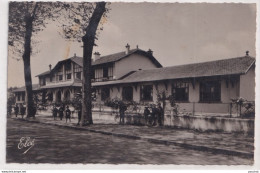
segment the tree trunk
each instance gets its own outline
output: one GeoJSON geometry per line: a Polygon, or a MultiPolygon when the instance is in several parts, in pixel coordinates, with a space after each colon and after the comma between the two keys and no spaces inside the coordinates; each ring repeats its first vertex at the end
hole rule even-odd
{"type": "Polygon", "coordinates": [[[31,16],[27,16],[26,19],[26,31],[25,35],[24,54],[23,54],[24,70],[25,85],[26,91],[26,116],[29,117],[35,117],[34,112],[33,93],[32,88],[31,69],[30,64],[31,46],[32,27],[32,20],[31,16]]]}
{"type": "Polygon", "coordinates": [[[91,60],[93,49],[95,38],[97,28],[102,16],[104,13],[106,9],[105,8],[106,3],[104,2],[98,2],[91,18],[88,26],[86,29],[86,33],[82,39],[83,41],[83,70],[82,91],[82,117],[81,126],[84,125],[89,124],[93,124],[92,115],[92,110],[91,89],[91,60]]]}

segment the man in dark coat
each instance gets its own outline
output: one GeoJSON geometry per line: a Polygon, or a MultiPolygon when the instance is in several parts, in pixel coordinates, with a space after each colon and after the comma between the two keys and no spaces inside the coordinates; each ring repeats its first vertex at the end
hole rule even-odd
{"type": "Polygon", "coordinates": [[[69,106],[67,106],[65,111],[66,117],[66,123],[67,123],[68,118],[71,123],[71,112],[69,108],[69,106]]]}
{"type": "Polygon", "coordinates": [[[150,112],[148,108],[149,107],[145,107],[144,112],[145,123],[147,124],[148,120],[148,116],[150,115],[150,112]]]}
{"type": "Polygon", "coordinates": [[[22,104],[20,110],[20,111],[22,118],[24,117],[26,110],[26,109],[22,104]]]}
{"type": "Polygon", "coordinates": [[[15,115],[17,118],[17,116],[19,112],[19,108],[17,104],[16,105],[14,108],[15,115]]]}
{"type": "Polygon", "coordinates": [[[157,123],[158,111],[155,105],[153,103],[152,108],[152,113],[151,113],[153,121],[153,126],[157,125],[157,123]]]}
{"type": "Polygon", "coordinates": [[[120,120],[120,124],[124,124],[125,112],[127,110],[127,106],[122,102],[119,103],[119,108],[120,120]]]}
{"type": "Polygon", "coordinates": [[[64,115],[63,116],[63,111],[64,111],[62,106],[60,106],[59,111],[59,116],[61,121],[62,119],[64,115]]]}
{"type": "Polygon", "coordinates": [[[158,118],[158,122],[159,126],[162,126],[163,116],[164,113],[163,108],[162,108],[160,103],[158,103],[157,112],[158,118]]]}
{"type": "Polygon", "coordinates": [[[58,112],[58,110],[54,104],[54,106],[52,111],[53,115],[55,121],[56,120],[58,112]]]}

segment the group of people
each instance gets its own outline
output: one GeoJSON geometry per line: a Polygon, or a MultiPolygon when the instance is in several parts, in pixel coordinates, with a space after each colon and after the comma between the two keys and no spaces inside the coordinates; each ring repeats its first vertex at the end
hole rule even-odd
{"type": "Polygon", "coordinates": [[[23,118],[26,112],[26,106],[25,108],[22,104],[20,107],[20,109],[17,104],[16,104],[14,108],[14,112],[16,117],[18,116],[19,112],[20,112],[20,113],[22,117],[23,118]],[[20,111],[19,111],[19,110],[20,110],[20,111]]]}
{"type": "MultiPolygon", "coordinates": [[[[158,125],[161,126],[163,125],[163,121],[164,111],[161,105],[161,103],[158,103],[158,105],[152,105],[149,107],[145,107],[144,112],[144,116],[146,125],[150,125],[154,126],[158,125]]],[[[125,111],[127,110],[127,106],[126,105],[122,103],[121,105],[119,102],[119,113],[120,119],[119,124],[123,124],[125,123],[124,118],[125,120],[125,111]]]]}
{"type": "MultiPolygon", "coordinates": [[[[56,120],[59,115],[60,120],[62,120],[64,116],[64,114],[65,112],[66,124],[68,120],[71,122],[71,109],[70,111],[69,106],[66,106],[66,107],[65,111],[64,108],[65,106],[63,105],[59,107],[59,109],[54,105],[53,109],[52,111],[54,120],[56,120]]],[[[77,124],[78,126],[81,120],[81,108],[79,108],[78,113],[78,124],[77,124]]]]}
{"type": "Polygon", "coordinates": [[[145,107],[144,111],[144,115],[145,121],[147,125],[153,125],[153,126],[157,125],[162,126],[163,124],[163,118],[164,112],[162,107],[160,103],[158,103],[157,107],[156,105],[152,105],[149,107],[145,107]]]}

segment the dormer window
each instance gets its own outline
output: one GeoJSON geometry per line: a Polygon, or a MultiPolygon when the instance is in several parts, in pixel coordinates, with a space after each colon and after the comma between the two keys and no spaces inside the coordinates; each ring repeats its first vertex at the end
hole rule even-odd
{"type": "Polygon", "coordinates": [[[77,64],[74,64],[74,66],[75,78],[81,80],[82,67],[77,64]]]}

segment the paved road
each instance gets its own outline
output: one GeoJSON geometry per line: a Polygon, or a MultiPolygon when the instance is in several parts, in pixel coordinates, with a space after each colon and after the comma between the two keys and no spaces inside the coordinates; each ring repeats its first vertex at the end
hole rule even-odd
{"type": "Polygon", "coordinates": [[[225,165],[238,165],[253,164],[253,160],[232,156],[223,155],[184,149],[179,147],[155,144],[140,140],[136,140],[117,137],[113,137],[105,135],[72,129],[60,128],[56,126],[34,123],[23,121],[8,119],[7,128],[7,154],[6,159],[8,163],[88,163],[97,163],[120,164],[126,163],[131,164],[193,164],[214,165],[218,164],[225,165]],[[21,154],[30,147],[18,149],[18,145],[22,137],[29,137],[34,140],[34,146],[25,154],[21,154]]]}

